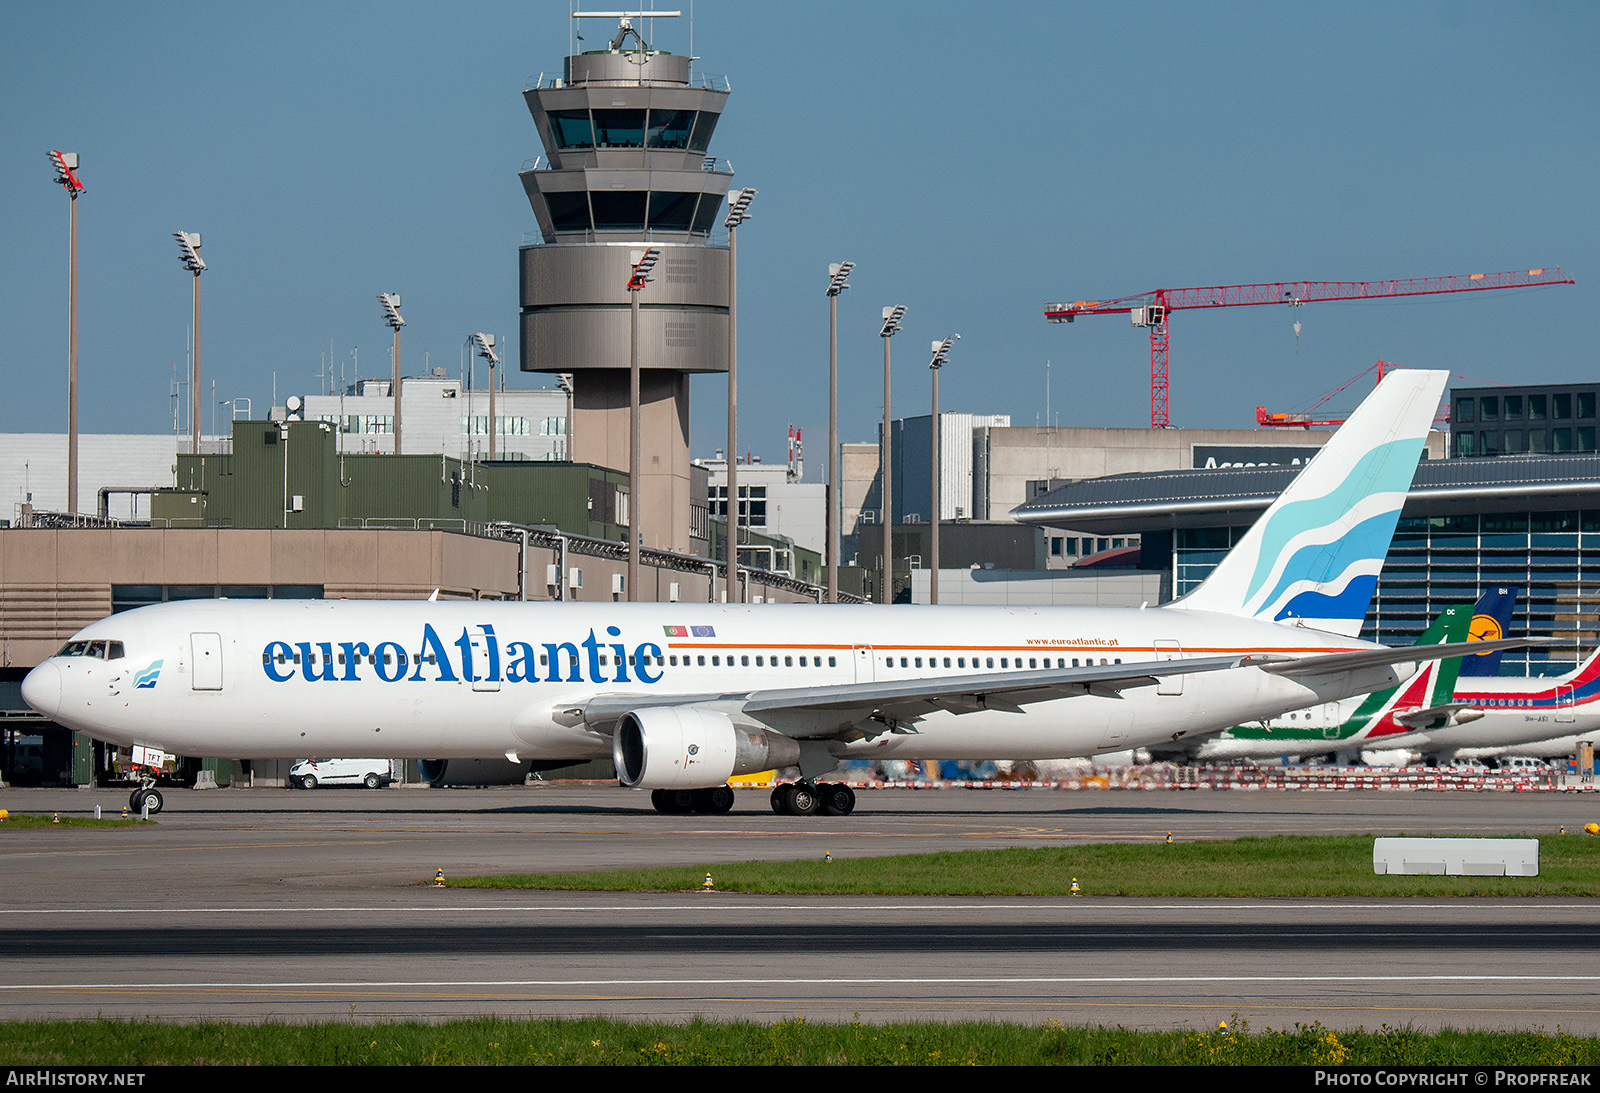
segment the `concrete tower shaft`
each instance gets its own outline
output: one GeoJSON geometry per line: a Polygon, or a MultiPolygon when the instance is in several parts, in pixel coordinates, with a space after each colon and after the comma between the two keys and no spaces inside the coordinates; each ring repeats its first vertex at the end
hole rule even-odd
{"type": "Polygon", "coordinates": [[[651,49],[624,20],[610,49],[567,57],[561,79],[540,80],[524,93],[546,154],[520,174],[543,241],[522,248],[520,257],[521,369],[574,375],[570,458],[618,469],[627,468],[628,381],[631,333],[629,272],[639,250],[653,246],[661,251],[654,280],[639,293],[639,351],[644,397],[640,416],[644,448],[634,494],[647,499],[642,530],[646,546],[689,550],[688,373],[727,371],[729,272],[727,246],[711,243],[733,175],[708,149],[727,97],[727,84],[692,75],[689,58],[651,49]],[[630,36],[638,48],[624,49],[630,36]]]}

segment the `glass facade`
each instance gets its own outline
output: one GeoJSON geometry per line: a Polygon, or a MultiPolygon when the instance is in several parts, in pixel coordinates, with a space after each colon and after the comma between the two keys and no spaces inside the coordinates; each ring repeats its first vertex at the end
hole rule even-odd
{"type": "Polygon", "coordinates": [[[323,599],[324,586],[271,585],[113,585],[112,590],[112,611],[117,613],[162,602],[203,599],[323,599]]]}
{"type": "MultiPolygon", "coordinates": [[[[1600,510],[1401,518],[1361,637],[1391,645],[1411,644],[1441,610],[1453,604],[1474,602],[1486,586],[1504,585],[1518,589],[1519,597],[1509,636],[1548,636],[1558,643],[1548,648],[1504,653],[1501,670],[1504,675],[1553,675],[1569,671],[1600,642],[1600,510]]],[[[1199,585],[1246,529],[1242,528],[1181,529],[1174,535],[1174,591],[1179,596],[1199,585]]]]}
{"type": "Polygon", "coordinates": [[[595,191],[554,191],[544,194],[554,230],[558,233],[604,231],[691,233],[707,236],[716,225],[723,198],[720,194],[677,191],[595,191]]]}
{"type": "Polygon", "coordinates": [[[674,109],[598,109],[553,111],[549,115],[556,147],[561,150],[583,150],[597,148],[641,148],[680,149],[703,152],[708,148],[715,127],[720,115],[714,112],[674,109]]]}
{"type": "Polygon", "coordinates": [[[1456,388],[1452,403],[1452,456],[1466,458],[1504,455],[1586,452],[1597,451],[1596,417],[1598,385],[1574,385],[1560,388],[1456,388]]]}

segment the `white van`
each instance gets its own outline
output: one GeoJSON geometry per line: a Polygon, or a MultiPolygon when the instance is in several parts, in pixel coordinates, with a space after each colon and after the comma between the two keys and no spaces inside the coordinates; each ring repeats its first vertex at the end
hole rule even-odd
{"type": "Polygon", "coordinates": [[[312,789],[320,785],[362,785],[375,790],[396,780],[392,761],[387,759],[342,759],[309,759],[297,762],[290,768],[289,783],[291,788],[312,789]]]}
{"type": "Polygon", "coordinates": [[[1496,768],[1498,772],[1524,774],[1548,774],[1551,768],[1543,759],[1521,756],[1505,756],[1496,759],[1496,768]]]}

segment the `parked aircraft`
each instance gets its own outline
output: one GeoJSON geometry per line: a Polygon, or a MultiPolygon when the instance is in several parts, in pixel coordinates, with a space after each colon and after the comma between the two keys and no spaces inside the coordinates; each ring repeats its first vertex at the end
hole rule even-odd
{"type": "MultiPolygon", "coordinates": [[[[1469,721],[1481,716],[1477,711],[1453,703],[1458,667],[1466,657],[1433,660],[1403,684],[1301,710],[1292,711],[1248,725],[1237,726],[1216,734],[1153,745],[1148,750],[1153,759],[1203,763],[1245,759],[1269,759],[1284,756],[1309,757],[1333,753],[1353,759],[1359,750],[1370,747],[1370,736],[1380,728],[1399,726],[1403,732],[1418,727],[1469,721]]],[[[1415,643],[1420,646],[1462,642],[1467,637],[1474,612],[1470,606],[1460,605],[1446,608],[1415,643]]]]}
{"type": "MultiPolygon", "coordinates": [[[[1368,746],[1382,749],[1401,748],[1421,752],[1432,762],[1448,762],[1463,753],[1482,758],[1488,748],[1490,753],[1546,756],[1552,752],[1531,745],[1560,738],[1593,739],[1600,735],[1600,650],[1595,651],[1574,671],[1558,677],[1498,677],[1457,681],[1453,702],[1467,705],[1482,715],[1474,721],[1413,731],[1391,728],[1374,733],[1368,746]]],[[[1570,748],[1555,754],[1572,754],[1570,748]]]]}
{"type": "MultiPolygon", "coordinates": [[[[255,758],[374,754],[400,758],[491,757],[548,762],[612,757],[622,786],[650,789],[660,811],[726,811],[733,803],[730,775],[796,767],[800,778],[773,792],[778,812],[849,814],[855,802],[848,785],[816,781],[849,758],[1060,758],[1179,739],[1398,684],[1451,647],[1393,649],[1356,639],[1446,378],[1443,372],[1392,372],[1195,592],[1167,606],[1137,609],[373,601],[182,601],[117,614],[87,627],[24,679],[23,697],[43,715],[113,744],[181,754],[255,758]]],[[[133,801],[159,810],[160,794],[142,785],[133,801]]]]}

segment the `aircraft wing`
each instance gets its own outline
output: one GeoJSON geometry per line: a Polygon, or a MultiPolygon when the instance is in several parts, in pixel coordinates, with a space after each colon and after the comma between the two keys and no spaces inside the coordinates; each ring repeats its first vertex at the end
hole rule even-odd
{"type": "Polygon", "coordinates": [[[1475,641],[1394,647],[1365,651],[1316,655],[1261,665],[1263,671],[1288,676],[1323,675],[1385,665],[1481,654],[1505,649],[1543,647],[1555,644],[1550,638],[1515,638],[1492,641],[1475,641]]]}
{"type": "Polygon", "coordinates": [[[581,709],[586,724],[605,730],[626,712],[647,707],[722,704],[760,719],[781,719],[786,715],[818,714],[832,724],[870,717],[886,721],[908,721],[940,709],[959,714],[983,710],[1021,711],[1023,704],[1089,694],[1115,698],[1128,687],[1153,686],[1162,677],[1278,663],[1280,656],[1256,654],[1005,672],[992,671],[955,676],[848,684],[836,686],[758,690],[746,693],[690,695],[602,694],[588,700],[581,709]]]}

